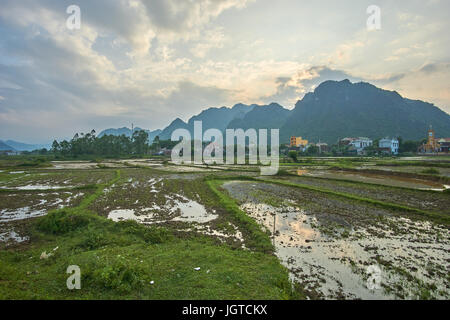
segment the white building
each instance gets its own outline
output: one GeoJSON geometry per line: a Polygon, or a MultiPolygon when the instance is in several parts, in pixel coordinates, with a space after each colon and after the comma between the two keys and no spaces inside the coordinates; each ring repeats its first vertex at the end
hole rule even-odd
{"type": "Polygon", "coordinates": [[[393,139],[388,138],[384,138],[379,141],[379,148],[384,149],[390,149],[392,154],[393,154],[397,155],[399,151],[399,143],[398,139],[392,138],[393,139]]]}
{"type": "Polygon", "coordinates": [[[360,137],[351,141],[350,144],[351,145],[356,149],[358,154],[362,154],[364,153],[364,149],[373,145],[373,141],[371,139],[364,137],[360,137]]]}

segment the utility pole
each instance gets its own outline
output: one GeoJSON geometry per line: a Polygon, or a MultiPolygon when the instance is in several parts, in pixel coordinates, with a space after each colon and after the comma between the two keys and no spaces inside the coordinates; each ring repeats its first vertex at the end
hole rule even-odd
{"type": "Polygon", "coordinates": [[[274,218],[273,233],[273,245],[275,248],[275,241],[276,225],[276,213],[274,213],[274,218]]]}

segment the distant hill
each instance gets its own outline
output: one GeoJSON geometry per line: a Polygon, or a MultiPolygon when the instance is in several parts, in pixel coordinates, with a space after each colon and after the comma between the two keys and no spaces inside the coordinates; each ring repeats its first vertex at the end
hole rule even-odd
{"type": "Polygon", "coordinates": [[[4,142],[0,140],[0,151],[15,151],[15,149],[8,145],[4,142]]]}
{"type": "Polygon", "coordinates": [[[285,123],[289,117],[292,112],[284,108],[280,105],[276,103],[272,103],[272,104],[264,106],[256,106],[242,118],[236,118],[229,123],[227,127],[231,129],[236,129],[240,128],[246,130],[250,128],[259,129],[272,129],[281,128],[285,123]]]}
{"type": "Polygon", "coordinates": [[[188,123],[191,128],[193,128],[194,121],[202,121],[203,129],[204,131],[211,128],[220,129],[218,130],[224,131],[227,127],[230,122],[235,119],[241,119],[255,108],[255,105],[253,105],[237,104],[231,108],[224,107],[220,108],[211,108],[204,111],[200,113],[200,114],[189,119],[188,123]]]}
{"type": "MultiPolygon", "coordinates": [[[[128,128],[124,127],[116,129],[112,128],[101,131],[98,137],[101,137],[105,135],[110,135],[117,136],[124,135],[128,137],[132,137],[132,130],[128,128]]],[[[158,129],[153,131],[147,130],[142,129],[138,127],[137,127],[133,130],[136,131],[142,130],[146,131],[149,135],[149,140],[150,144],[155,138],[155,137],[159,135],[162,131],[158,129]]]]}
{"type": "Polygon", "coordinates": [[[224,131],[233,119],[241,119],[256,106],[254,105],[251,106],[242,104],[237,104],[231,108],[224,107],[218,108],[210,108],[203,111],[199,114],[190,118],[187,123],[178,118],[162,131],[160,136],[161,140],[170,140],[173,131],[179,128],[183,128],[189,130],[193,136],[194,121],[202,121],[203,132],[211,128],[220,129],[218,130],[224,131]]]}
{"type": "Polygon", "coordinates": [[[419,140],[425,138],[427,130],[431,124],[439,137],[450,137],[450,115],[431,104],[420,101],[405,99],[396,92],[384,90],[364,82],[352,83],[348,80],[342,81],[327,81],[319,85],[313,93],[307,93],[302,100],[298,101],[294,109],[286,122],[282,127],[280,136],[281,142],[288,142],[291,135],[301,136],[312,141],[321,141],[334,144],[339,138],[347,137],[366,136],[374,139],[388,136],[400,136],[404,139],[419,140]]]}
{"type": "Polygon", "coordinates": [[[49,149],[52,147],[48,144],[30,144],[19,142],[12,140],[8,140],[4,142],[4,143],[11,147],[13,147],[14,150],[19,151],[32,151],[47,148],[45,149],[49,149]]]}
{"type": "MultiPolygon", "coordinates": [[[[203,131],[212,128],[216,128],[222,131],[228,128],[236,129],[241,128],[246,130],[250,128],[260,129],[265,128],[269,129],[280,128],[280,143],[288,143],[290,136],[301,136],[313,142],[323,141],[333,145],[339,138],[364,136],[374,139],[386,137],[401,137],[405,140],[422,140],[431,124],[438,137],[450,137],[450,115],[432,104],[417,100],[411,100],[403,97],[395,91],[387,91],[365,82],[352,83],[348,80],[341,81],[326,81],[321,84],[312,92],[305,95],[303,99],[297,102],[294,110],[290,111],[275,103],[266,106],[237,104],[231,108],[224,107],[206,109],[199,114],[190,118],[187,123],[178,118],[163,130],[149,131],[151,140],[157,135],[163,140],[170,140],[172,132],[180,127],[189,130],[192,135],[194,121],[203,121],[203,131]]],[[[131,130],[126,128],[104,130],[99,136],[106,134],[120,134],[131,135],[131,130]]]]}
{"type": "Polygon", "coordinates": [[[178,118],[177,118],[167,127],[163,130],[162,131],[159,136],[160,140],[170,140],[171,138],[172,132],[176,130],[177,129],[189,129],[189,127],[187,123],[182,120],[178,118]]]}

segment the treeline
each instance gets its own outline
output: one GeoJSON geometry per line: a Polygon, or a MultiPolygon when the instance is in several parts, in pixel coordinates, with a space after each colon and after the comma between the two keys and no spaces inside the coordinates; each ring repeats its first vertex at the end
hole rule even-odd
{"type": "Polygon", "coordinates": [[[115,157],[129,155],[138,155],[140,156],[148,154],[152,152],[157,152],[165,143],[161,143],[158,137],[156,137],[154,142],[150,146],[148,133],[142,130],[134,131],[131,137],[123,135],[119,136],[109,135],[105,135],[101,137],[97,137],[94,129],[89,133],[77,133],[70,141],[64,140],[59,142],[56,140],[53,142],[51,152],[56,155],[60,155],[66,157],[73,157],[94,155],[108,157],[115,157]]]}

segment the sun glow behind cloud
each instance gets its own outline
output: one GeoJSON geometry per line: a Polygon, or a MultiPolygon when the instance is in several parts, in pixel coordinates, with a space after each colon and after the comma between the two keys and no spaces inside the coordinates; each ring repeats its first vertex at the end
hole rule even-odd
{"type": "Polygon", "coordinates": [[[446,111],[450,112],[450,44],[448,38],[449,23],[445,14],[450,8],[447,1],[378,1],[382,11],[382,30],[368,32],[366,25],[368,2],[343,1],[339,2],[325,0],[308,3],[291,0],[276,2],[265,0],[201,0],[197,1],[159,0],[116,0],[77,1],[82,13],[81,30],[68,30],[66,26],[66,9],[72,1],[40,0],[3,0],[0,14],[0,137],[42,142],[55,137],[68,137],[76,131],[128,125],[132,122],[146,128],[154,129],[163,127],[176,117],[185,119],[207,107],[231,106],[236,103],[264,103],[277,102],[289,108],[322,81],[346,79],[367,81],[387,89],[394,90],[407,97],[432,102],[446,111]]]}

